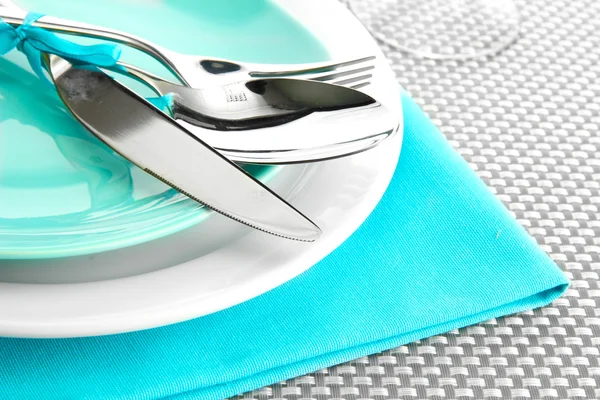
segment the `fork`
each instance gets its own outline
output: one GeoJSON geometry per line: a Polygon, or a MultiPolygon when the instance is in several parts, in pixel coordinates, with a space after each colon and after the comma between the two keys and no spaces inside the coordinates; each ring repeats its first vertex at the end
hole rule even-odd
{"type": "MultiPolygon", "coordinates": [[[[52,17],[46,15],[32,25],[60,33],[104,39],[133,47],[153,57],[171,71],[184,85],[194,88],[200,88],[214,84],[221,85],[246,80],[251,78],[292,77],[299,79],[307,79],[338,84],[357,89],[369,85],[375,65],[376,56],[369,56],[347,61],[298,64],[268,64],[250,63],[179,53],[137,36],[121,31],[89,24],[52,17]]],[[[0,18],[12,25],[21,25],[26,15],[25,11],[9,0],[0,0],[0,18]]]]}

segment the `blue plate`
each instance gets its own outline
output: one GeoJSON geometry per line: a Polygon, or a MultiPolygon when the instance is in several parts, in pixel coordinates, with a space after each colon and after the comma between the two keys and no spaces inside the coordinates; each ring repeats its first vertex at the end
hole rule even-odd
{"type": "MultiPolygon", "coordinates": [[[[38,79],[28,67],[25,57],[21,53],[13,52],[0,60],[0,259],[34,259],[73,256],[111,250],[148,241],[179,231],[202,221],[210,215],[209,211],[148,175],[112,151],[84,129],[70,116],[51,87],[38,79]]],[[[315,37],[284,12],[266,0],[228,0],[214,1],[178,0],[109,0],[99,1],[61,0],[21,0],[19,4],[28,9],[56,16],[98,24],[131,32],[178,51],[255,62],[293,63],[321,61],[328,58],[327,52],[315,37]]],[[[170,76],[160,65],[145,55],[131,49],[125,49],[122,60],[136,64],[165,77],[170,76]]],[[[264,181],[277,172],[276,168],[246,166],[251,173],[264,181]]],[[[140,85],[136,90],[149,95],[140,85]]]]}

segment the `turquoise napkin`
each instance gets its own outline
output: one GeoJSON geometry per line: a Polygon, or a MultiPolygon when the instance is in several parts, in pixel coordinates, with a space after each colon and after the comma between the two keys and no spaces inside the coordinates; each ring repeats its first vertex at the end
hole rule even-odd
{"type": "Polygon", "coordinates": [[[510,215],[410,98],[404,95],[405,137],[401,158],[390,187],[375,211],[355,234],[331,255],[295,279],[257,298],[213,315],[166,327],[115,336],[53,340],[0,338],[0,399],[216,399],[226,397],[443,332],[507,314],[543,306],[560,296],[565,291],[568,282],[560,271],[510,215]]]}

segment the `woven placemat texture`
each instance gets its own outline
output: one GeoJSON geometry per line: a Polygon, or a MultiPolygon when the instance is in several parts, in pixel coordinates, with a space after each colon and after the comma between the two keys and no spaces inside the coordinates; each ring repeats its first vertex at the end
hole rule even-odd
{"type": "Polygon", "coordinates": [[[400,83],[416,100],[440,128],[457,150],[572,280],[572,286],[565,296],[548,307],[487,322],[414,343],[273,385],[238,397],[262,399],[564,399],[600,399],[600,291],[598,274],[600,270],[600,12],[600,0],[517,0],[522,19],[520,39],[502,53],[480,60],[438,62],[416,58],[383,45],[400,83]]]}

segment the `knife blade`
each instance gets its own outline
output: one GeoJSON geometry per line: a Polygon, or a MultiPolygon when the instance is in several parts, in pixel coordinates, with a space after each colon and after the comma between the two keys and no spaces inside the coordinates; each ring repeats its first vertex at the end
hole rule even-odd
{"type": "Polygon", "coordinates": [[[148,173],[196,201],[232,219],[256,229],[285,238],[303,241],[314,241],[322,234],[318,226],[271,190],[169,117],[158,110],[140,96],[97,68],[72,65],[56,56],[44,56],[47,66],[51,69],[58,94],[75,118],[104,143],[148,173]]]}

